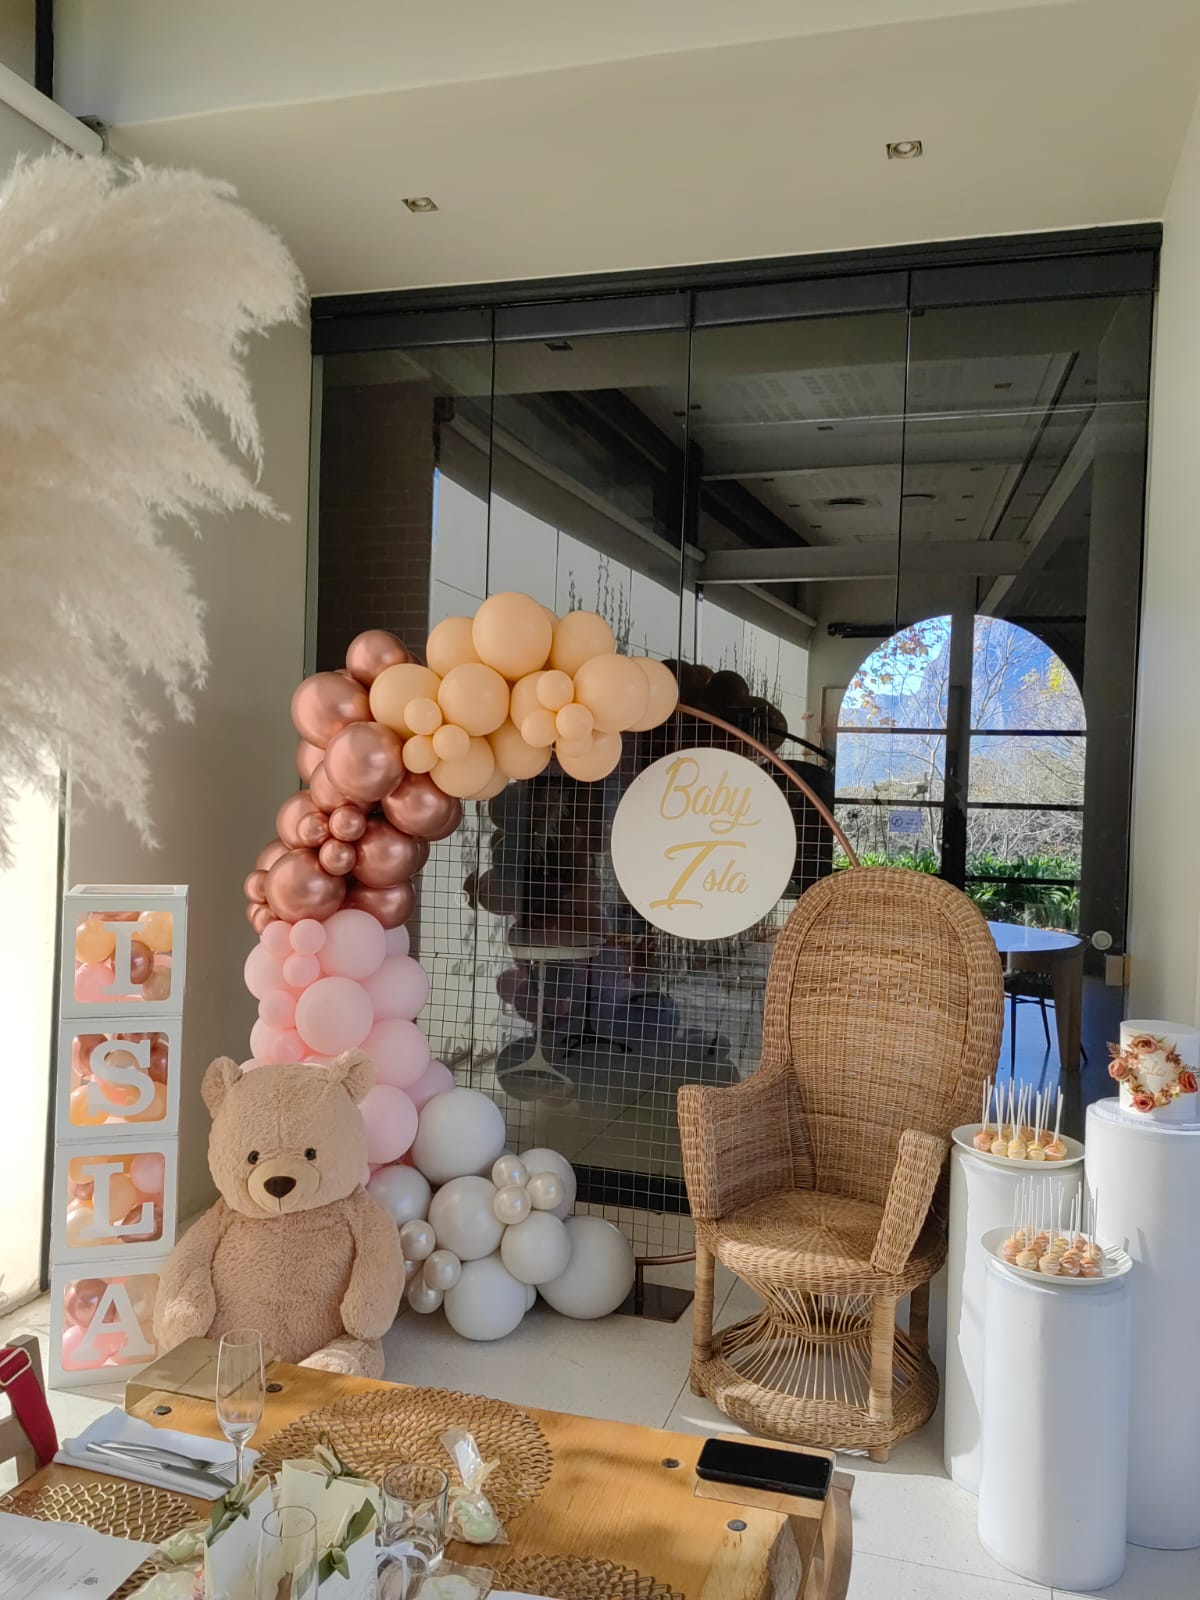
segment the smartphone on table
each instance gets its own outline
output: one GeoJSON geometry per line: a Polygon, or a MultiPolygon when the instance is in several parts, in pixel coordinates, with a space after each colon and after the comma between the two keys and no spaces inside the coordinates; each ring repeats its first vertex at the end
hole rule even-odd
{"type": "Polygon", "coordinates": [[[696,1472],[701,1479],[812,1499],[824,1499],[828,1493],[834,1464],[827,1456],[781,1449],[755,1443],[710,1438],[705,1441],[697,1461],[696,1472]]]}

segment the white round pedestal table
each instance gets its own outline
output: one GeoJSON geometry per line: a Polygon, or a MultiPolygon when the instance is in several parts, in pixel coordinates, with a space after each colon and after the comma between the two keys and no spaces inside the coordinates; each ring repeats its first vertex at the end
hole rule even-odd
{"type": "Polygon", "coordinates": [[[944,1460],[947,1473],[958,1485],[974,1495],[979,1491],[980,1416],[983,1382],[983,1335],[985,1280],[985,1255],[979,1244],[985,1233],[998,1228],[1011,1229],[1015,1190],[1029,1178],[1037,1186],[1051,1183],[1054,1198],[1061,1187],[1068,1211],[1078,1191],[1082,1174],[1083,1146],[1075,1140],[1066,1140],[1070,1158],[1059,1163],[1033,1163],[985,1157],[968,1146],[978,1124],[955,1130],[951,1154],[950,1216],[947,1267],[947,1328],[944,1385],[944,1460]]]}
{"type": "Polygon", "coordinates": [[[1093,1282],[1059,1282],[1010,1267],[986,1253],[986,1328],[978,1530],[981,1543],[993,1558],[1028,1581],[1054,1589],[1091,1592],[1117,1581],[1125,1567],[1129,1407],[1129,1275],[1093,1282]]]}
{"type": "Polygon", "coordinates": [[[1163,1549],[1189,1549],[1200,1546],[1200,1421],[1191,1355],[1200,1325],[1200,1123],[1163,1122],[1121,1108],[1115,1098],[1090,1105],[1086,1125],[1086,1180],[1097,1201],[1097,1231],[1104,1240],[1124,1246],[1134,1261],[1130,1293],[1134,1361],[1129,1369],[1132,1388],[1128,1536],[1132,1543],[1163,1549]]]}

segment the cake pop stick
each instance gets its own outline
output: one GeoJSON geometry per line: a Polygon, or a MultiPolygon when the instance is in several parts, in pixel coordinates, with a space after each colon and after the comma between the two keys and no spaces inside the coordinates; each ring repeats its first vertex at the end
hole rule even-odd
{"type": "Polygon", "coordinates": [[[1051,1161],[1062,1161],[1066,1154],[1066,1148],[1060,1137],[1061,1116],[1063,1099],[1061,1087],[1058,1092],[1054,1137],[1046,1147],[1046,1160],[1051,1161]]]}
{"type": "Polygon", "coordinates": [[[1014,1160],[1024,1160],[1027,1153],[1027,1143],[1023,1133],[1023,1127],[1025,1103],[1025,1092],[1023,1088],[1021,1094],[1013,1111],[1012,1122],[1012,1132],[1006,1151],[1008,1158],[1014,1160]]]}
{"type": "Polygon", "coordinates": [[[1037,1096],[1032,1135],[1027,1148],[1026,1159],[1044,1163],[1046,1158],[1044,1147],[1042,1143],[1043,1123],[1043,1095],[1039,1092],[1037,1096]]]}
{"type": "Polygon", "coordinates": [[[996,1084],[994,1089],[996,1110],[996,1126],[995,1135],[990,1146],[990,1153],[994,1156],[1005,1157],[1007,1150],[1007,1140],[1004,1133],[1003,1122],[1004,1111],[1003,1100],[1003,1089],[1000,1084],[996,1084]]]}
{"type": "Polygon", "coordinates": [[[973,1138],[973,1144],[975,1149],[985,1153],[990,1152],[992,1140],[989,1125],[989,1111],[992,1095],[992,1085],[993,1081],[990,1076],[984,1086],[982,1105],[981,1126],[973,1138]]]}
{"type": "Polygon", "coordinates": [[[1009,1237],[1004,1240],[1001,1249],[1002,1256],[1007,1264],[1015,1264],[1023,1244],[1018,1235],[1018,1222],[1020,1195],[1019,1188],[1014,1188],[1013,1199],[1012,1230],[1009,1237]]]}

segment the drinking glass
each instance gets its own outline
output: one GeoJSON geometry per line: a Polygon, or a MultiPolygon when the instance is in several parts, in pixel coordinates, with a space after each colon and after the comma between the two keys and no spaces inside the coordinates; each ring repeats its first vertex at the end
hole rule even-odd
{"type": "Polygon", "coordinates": [[[445,1548],[448,1492],[448,1477],[440,1468],[417,1463],[397,1464],[387,1468],[382,1478],[382,1515],[379,1542],[388,1548],[394,1561],[407,1569],[404,1594],[440,1561],[445,1548]]]}
{"type": "Polygon", "coordinates": [[[264,1517],[260,1533],[255,1583],[256,1600],[316,1600],[318,1587],[317,1527],[315,1515],[304,1507],[284,1506],[270,1512],[264,1517]]]}
{"type": "Polygon", "coordinates": [[[224,1436],[234,1445],[236,1453],[235,1482],[241,1482],[243,1474],[245,1446],[254,1433],[262,1418],[265,1396],[262,1340],[258,1331],[246,1329],[228,1332],[221,1337],[219,1345],[215,1402],[218,1420],[224,1436]]]}

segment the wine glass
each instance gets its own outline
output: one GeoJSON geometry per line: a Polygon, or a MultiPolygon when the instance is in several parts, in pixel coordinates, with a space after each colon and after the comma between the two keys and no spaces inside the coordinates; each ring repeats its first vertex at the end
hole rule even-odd
{"type": "Polygon", "coordinates": [[[317,1527],[315,1515],[304,1507],[284,1506],[270,1512],[264,1517],[260,1533],[255,1581],[256,1600],[316,1600],[318,1592],[317,1527]]]}
{"type": "Polygon", "coordinates": [[[218,1419],[223,1435],[234,1445],[236,1453],[235,1482],[241,1482],[243,1476],[245,1447],[263,1417],[265,1386],[261,1335],[255,1329],[229,1331],[221,1337],[218,1355],[215,1404],[218,1419]]]}

